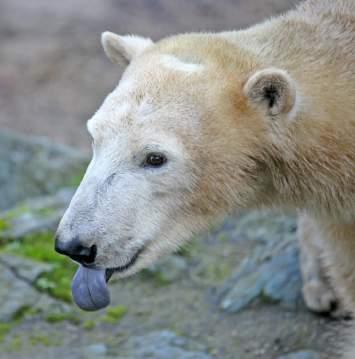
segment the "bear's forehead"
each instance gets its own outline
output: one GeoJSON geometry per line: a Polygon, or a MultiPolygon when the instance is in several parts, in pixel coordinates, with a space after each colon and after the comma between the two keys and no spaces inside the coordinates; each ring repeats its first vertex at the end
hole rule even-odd
{"type": "Polygon", "coordinates": [[[135,61],[126,69],[117,87],[107,97],[99,109],[88,123],[89,132],[95,137],[106,138],[116,136],[131,138],[147,136],[151,138],[163,135],[184,136],[194,133],[199,129],[203,110],[201,98],[207,89],[201,91],[202,86],[207,83],[205,79],[207,68],[202,64],[184,61],[175,56],[168,54],[154,54],[148,58],[135,61]]]}
{"type": "MultiPolygon", "coordinates": [[[[153,131],[155,125],[162,129],[167,128],[174,129],[189,128],[196,127],[198,118],[197,101],[193,99],[194,94],[189,92],[186,88],[187,84],[179,79],[173,73],[171,77],[165,73],[151,77],[149,73],[142,76],[124,76],[119,84],[113,92],[109,94],[101,106],[88,123],[89,132],[121,131],[132,131],[151,126],[153,131]]],[[[175,59],[165,58],[164,61],[168,61],[170,66],[189,66],[182,71],[195,71],[193,64],[174,64],[175,59]]]]}

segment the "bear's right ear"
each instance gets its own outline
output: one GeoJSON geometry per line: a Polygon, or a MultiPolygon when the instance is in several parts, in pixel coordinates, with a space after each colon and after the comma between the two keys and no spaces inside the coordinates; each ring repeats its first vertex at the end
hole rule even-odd
{"type": "Polygon", "coordinates": [[[296,96],[296,89],[294,81],[286,71],[274,68],[267,68],[269,69],[260,70],[251,75],[244,86],[243,92],[251,105],[261,111],[265,114],[272,117],[284,114],[289,113],[295,104],[296,96]]]}
{"type": "Polygon", "coordinates": [[[120,64],[122,66],[126,66],[132,59],[140,54],[154,43],[151,39],[132,35],[120,36],[111,32],[104,32],[101,36],[101,42],[105,52],[109,59],[114,63],[120,64]]]}

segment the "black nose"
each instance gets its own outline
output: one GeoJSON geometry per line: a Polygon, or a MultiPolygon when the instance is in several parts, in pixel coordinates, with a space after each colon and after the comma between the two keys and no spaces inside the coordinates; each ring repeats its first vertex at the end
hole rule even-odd
{"type": "Polygon", "coordinates": [[[93,264],[95,260],[97,252],[97,248],[95,244],[90,247],[85,247],[80,241],[78,237],[76,237],[69,241],[61,241],[57,235],[55,242],[55,249],[58,253],[69,256],[69,257],[78,262],[85,265],[93,264]]]}

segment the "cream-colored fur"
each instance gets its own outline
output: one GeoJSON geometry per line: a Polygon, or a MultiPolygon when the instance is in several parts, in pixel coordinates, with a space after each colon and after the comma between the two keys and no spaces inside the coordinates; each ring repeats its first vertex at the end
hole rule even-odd
{"type": "Polygon", "coordinates": [[[314,221],[305,213],[299,216],[298,230],[299,234],[300,255],[301,269],[303,281],[303,293],[304,299],[309,309],[315,312],[324,313],[329,313],[332,317],[339,318],[346,318],[349,314],[344,307],[340,296],[336,292],[336,286],[332,285],[326,266],[324,257],[325,253],[322,234],[314,221]]]}
{"type": "MultiPolygon", "coordinates": [[[[121,64],[129,64],[119,84],[89,122],[88,128],[94,139],[94,156],[82,183],[60,225],[58,233],[64,241],[77,236],[87,245],[95,243],[98,247],[96,264],[105,268],[125,265],[139,249],[143,249],[135,263],[119,276],[127,276],[146,266],[162,255],[175,249],[195,233],[206,228],[211,220],[235,210],[255,207],[278,206],[302,210],[310,223],[337,291],[348,307],[355,310],[355,2],[351,0],[309,0],[286,14],[245,30],[213,34],[187,34],[170,37],[155,43],[148,39],[104,33],[102,40],[105,51],[110,59],[121,64]],[[160,169],[144,166],[146,156],[152,152],[166,155],[167,161],[160,169]]],[[[332,300],[319,298],[319,294],[311,294],[308,303],[316,310],[326,308],[332,300]]],[[[326,296],[332,296],[327,285],[320,291],[326,296]]]]}

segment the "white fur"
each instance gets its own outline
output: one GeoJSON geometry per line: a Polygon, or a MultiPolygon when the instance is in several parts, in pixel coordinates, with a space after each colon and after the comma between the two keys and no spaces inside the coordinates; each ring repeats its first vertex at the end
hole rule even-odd
{"type": "Polygon", "coordinates": [[[176,71],[180,71],[188,73],[192,73],[202,71],[204,67],[202,64],[189,63],[181,61],[180,59],[174,56],[170,55],[161,55],[160,59],[160,63],[166,68],[169,69],[176,71]]]}
{"type": "Polygon", "coordinates": [[[130,60],[139,55],[153,44],[152,39],[132,35],[120,36],[111,32],[105,31],[107,32],[102,33],[101,38],[102,45],[106,54],[112,62],[117,63],[123,65],[127,64],[130,60]]]}

